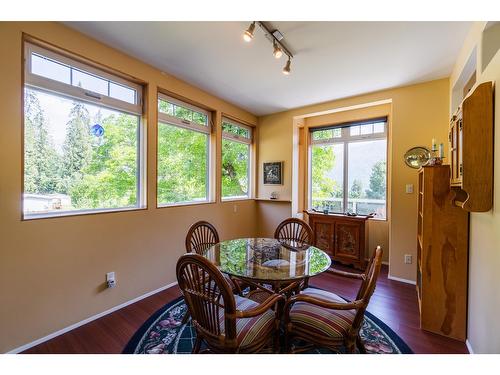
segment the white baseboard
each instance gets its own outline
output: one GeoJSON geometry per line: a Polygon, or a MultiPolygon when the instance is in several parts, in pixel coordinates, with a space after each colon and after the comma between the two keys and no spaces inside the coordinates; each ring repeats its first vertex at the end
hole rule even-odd
{"type": "Polygon", "coordinates": [[[467,338],[466,340],[466,346],[470,354],[474,354],[474,352],[471,345],[469,340],[467,338]]]}
{"type": "Polygon", "coordinates": [[[416,281],[411,280],[397,277],[393,276],[389,274],[388,277],[388,279],[405,283],[409,284],[416,285],[416,281]]]}
{"type": "Polygon", "coordinates": [[[11,350],[5,354],[16,354],[22,352],[26,350],[63,334],[86,324],[95,320],[118,310],[141,300],[162,291],[171,287],[177,284],[177,282],[173,282],[157,289],[144,294],[133,299],[125,302],[112,308],[85,319],[62,329],[52,333],[46,336],[11,350]]]}

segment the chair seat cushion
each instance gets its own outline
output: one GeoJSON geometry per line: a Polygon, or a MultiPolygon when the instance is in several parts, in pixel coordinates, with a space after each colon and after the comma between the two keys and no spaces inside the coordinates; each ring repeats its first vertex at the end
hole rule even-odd
{"type": "MultiPolygon", "coordinates": [[[[290,321],[294,324],[313,333],[324,336],[328,336],[331,340],[337,340],[341,342],[348,332],[354,320],[355,314],[355,310],[334,310],[321,307],[305,302],[297,302],[292,307],[290,311],[290,321]]],[[[299,294],[309,296],[315,298],[334,302],[345,303],[346,301],[334,293],[314,288],[306,288],[299,294]]]]}
{"type": "MultiPolygon", "coordinates": [[[[256,338],[260,338],[261,333],[268,331],[274,323],[275,315],[271,309],[262,314],[251,318],[241,318],[236,320],[237,341],[239,347],[243,347],[253,343],[256,338]]],[[[236,309],[243,311],[254,308],[259,305],[259,304],[249,299],[236,295],[235,294],[236,309]]],[[[222,328],[224,324],[224,310],[219,308],[219,320],[222,328]]]]}

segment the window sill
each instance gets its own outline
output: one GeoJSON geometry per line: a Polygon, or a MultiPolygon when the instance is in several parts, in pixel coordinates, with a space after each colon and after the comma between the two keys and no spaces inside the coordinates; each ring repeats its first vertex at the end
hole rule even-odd
{"type": "Polygon", "coordinates": [[[157,204],[157,209],[168,208],[180,207],[204,205],[216,203],[213,201],[201,201],[199,202],[193,201],[191,202],[184,202],[168,204],[157,204]]]}
{"type": "Polygon", "coordinates": [[[291,200],[281,199],[262,198],[261,198],[255,198],[255,201],[259,201],[274,202],[290,203],[292,202],[291,200]]]}
{"type": "Polygon", "coordinates": [[[221,198],[221,202],[223,203],[227,202],[240,201],[246,201],[250,200],[253,201],[254,199],[255,198],[245,197],[230,197],[226,198],[221,198]]]}
{"type": "Polygon", "coordinates": [[[386,222],[389,220],[386,218],[380,218],[374,217],[369,220],[371,220],[381,222],[386,222]]]}
{"type": "Polygon", "coordinates": [[[128,208],[105,209],[89,210],[81,210],[57,212],[23,214],[22,221],[29,221],[41,219],[50,219],[68,217],[83,216],[100,214],[115,213],[135,211],[140,211],[147,210],[147,207],[132,207],[128,208]]]}

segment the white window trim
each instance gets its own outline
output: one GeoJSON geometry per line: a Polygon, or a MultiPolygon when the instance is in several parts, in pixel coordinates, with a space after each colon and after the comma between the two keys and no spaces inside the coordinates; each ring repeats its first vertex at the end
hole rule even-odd
{"type": "MultiPolygon", "coordinates": [[[[325,139],[313,140],[311,135],[311,144],[330,144],[347,142],[364,141],[368,140],[387,139],[387,121],[384,121],[384,127],[384,132],[372,133],[370,134],[350,136],[350,126],[360,126],[355,123],[351,125],[347,126],[339,127],[341,130],[341,137],[334,137],[325,139]]],[[[310,129],[311,133],[322,130],[319,128],[317,129],[310,129]]],[[[372,124],[383,122],[383,121],[376,121],[372,124]]],[[[362,123],[362,125],[371,124],[369,123],[362,123]]]]}
{"type": "MultiPolygon", "coordinates": [[[[158,93],[157,101],[161,100],[166,101],[179,106],[184,107],[203,114],[207,116],[207,125],[202,125],[192,121],[184,120],[174,116],[172,116],[157,110],[158,118],[158,123],[173,126],[206,134],[207,138],[207,152],[206,189],[206,199],[202,200],[194,200],[165,203],[161,203],[156,195],[157,208],[184,206],[213,203],[212,190],[213,192],[212,181],[210,177],[210,172],[212,169],[212,162],[211,158],[212,152],[212,139],[211,141],[212,124],[210,112],[190,104],[171,97],[161,93],[158,93]]],[[[158,185],[158,175],[156,183],[158,185]]]]}
{"type": "Polygon", "coordinates": [[[41,90],[54,93],[87,102],[96,103],[102,106],[128,113],[141,116],[143,114],[142,101],[142,93],[143,87],[135,83],[124,79],[118,76],[110,74],[104,71],[57,53],[31,43],[25,41],[25,84],[41,90]],[[99,77],[129,88],[135,90],[136,94],[136,104],[133,104],[79,87],[71,85],[38,75],[31,72],[31,63],[32,53],[39,54],[60,63],[99,77]]]}
{"type": "MultiPolygon", "coordinates": [[[[308,187],[308,209],[312,209],[312,147],[316,145],[326,145],[343,144],[343,199],[342,203],[345,212],[348,205],[349,196],[348,191],[349,191],[348,180],[349,144],[354,143],[373,140],[387,140],[388,128],[388,121],[380,119],[380,121],[354,123],[344,126],[340,125],[341,133],[341,137],[334,137],[326,139],[313,140],[312,133],[318,131],[325,130],[325,128],[310,128],[310,144],[308,154],[309,154],[308,173],[309,178],[308,187]],[[350,127],[368,124],[382,123],[384,123],[384,132],[380,132],[362,135],[350,136],[350,127]]],[[[387,197],[387,188],[386,190],[385,202],[386,210],[386,217],[380,218],[375,216],[373,219],[382,221],[386,221],[388,215],[387,210],[388,206],[387,197]]],[[[386,163],[388,158],[387,149],[386,151],[386,163]]],[[[386,172],[386,183],[387,181],[387,170],[386,172]]]]}
{"type": "Polygon", "coordinates": [[[233,133],[222,131],[222,136],[223,138],[239,142],[241,143],[250,144],[253,142],[253,128],[236,121],[230,119],[226,117],[222,117],[221,126],[222,128],[222,123],[225,122],[235,125],[235,126],[243,128],[248,130],[249,132],[249,138],[244,137],[237,135],[233,133]]]}
{"type": "Polygon", "coordinates": [[[253,128],[249,126],[233,120],[226,117],[222,117],[221,122],[221,130],[222,128],[222,122],[227,122],[239,127],[245,128],[249,130],[249,138],[239,136],[233,133],[226,132],[222,131],[222,138],[227,140],[236,142],[248,145],[249,152],[247,166],[248,193],[244,196],[226,196],[226,197],[222,195],[222,185],[221,188],[221,201],[225,202],[228,201],[235,201],[252,199],[253,194],[252,191],[253,177],[252,170],[253,152],[252,148],[253,138],[253,128]]]}
{"type": "Polygon", "coordinates": [[[68,210],[57,212],[54,211],[50,212],[30,213],[23,213],[23,220],[27,221],[30,220],[51,218],[66,217],[76,216],[97,214],[106,213],[114,213],[132,211],[145,210],[147,207],[140,205],[142,206],[128,206],[117,208],[88,209],[80,210],[68,210]]]}
{"type": "MultiPolygon", "coordinates": [[[[136,177],[137,201],[136,205],[112,208],[105,208],[43,212],[25,212],[22,204],[22,220],[28,220],[105,213],[140,210],[147,208],[147,200],[146,155],[146,131],[141,120],[143,114],[142,101],[143,87],[133,82],[128,81],[119,77],[54,52],[50,50],[25,41],[24,45],[25,55],[24,86],[31,89],[70,99],[76,100],[136,116],[138,117],[137,136],[137,168],[136,177]],[[31,73],[31,52],[44,56],[61,63],[81,70],[135,90],[137,105],[99,94],[74,86],[31,73]]],[[[23,164],[23,175],[25,173],[23,164]]]]}
{"type": "Polygon", "coordinates": [[[210,134],[212,130],[210,112],[203,109],[181,101],[171,97],[165,95],[160,93],[158,96],[158,100],[162,100],[206,115],[207,119],[207,125],[202,125],[192,121],[181,119],[175,116],[169,115],[165,113],[158,110],[158,121],[164,123],[181,127],[183,128],[200,132],[207,134],[210,134]]]}

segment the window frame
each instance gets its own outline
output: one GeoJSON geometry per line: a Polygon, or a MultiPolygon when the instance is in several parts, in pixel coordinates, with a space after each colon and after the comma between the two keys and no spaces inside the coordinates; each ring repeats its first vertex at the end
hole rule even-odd
{"type": "MultiPolygon", "coordinates": [[[[349,163],[349,144],[367,141],[386,140],[386,167],[388,160],[388,117],[379,117],[372,119],[345,123],[334,125],[309,128],[308,167],[308,192],[307,203],[308,209],[312,209],[312,147],[316,145],[327,145],[342,144],[343,148],[343,184],[342,188],[343,194],[342,203],[344,212],[347,210],[349,198],[349,183],[348,179],[349,163]],[[384,131],[375,133],[367,134],[351,135],[350,131],[352,127],[379,123],[384,122],[384,131]],[[324,139],[314,140],[313,135],[314,132],[332,129],[341,129],[341,136],[324,139]]],[[[385,175],[386,185],[385,200],[386,214],[384,218],[376,217],[372,218],[380,221],[388,221],[388,188],[387,190],[388,172],[386,168],[386,177],[385,175]]]]}
{"type": "Polygon", "coordinates": [[[157,144],[156,157],[157,164],[156,175],[156,207],[159,208],[206,204],[214,203],[213,194],[213,190],[211,174],[212,167],[212,156],[213,142],[212,137],[213,129],[213,125],[211,112],[205,109],[180,100],[158,91],[156,104],[157,112],[157,128],[161,124],[178,127],[184,129],[194,131],[199,133],[206,134],[207,138],[206,177],[206,199],[202,201],[193,200],[187,201],[182,201],[170,203],[160,203],[158,197],[158,150],[159,134],[158,130],[156,140],[157,144]],[[207,119],[207,125],[202,125],[192,121],[181,119],[181,118],[159,111],[159,101],[161,100],[204,114],[207,119]]]}
{"type": "Polygon", "coordinates": [[[192,121],[181,119],[178,117],[162,112],[157,108],[158,116],[158,122],[166,123],[177,126],[183,128],[200,132],[207,134],[212,134],[212,125],[211,116],[210,112],[200,107],[195,106],[189,103],[174,98],[162,93],[158,93],[158,101],[161,100],[204,114],[207,118],[207,125],[202,125],[192,121]]]}
{"type": "Polygon", "coordinates": [[[24,85],[30,86],[52,93],[60,94],[82,101],[101,105],[108,108],[140,116],[143,116],[143,86],[134,82],[122,78],[118,75],[114,75],[88,64],[83,63],[77,60],[29,42],[25,42],[24,59],[24,85]],[[132,104],[127,102],[86,89],[61,82],[32,73],[31,69],[32,53],[45,56],[51,60],[76,69],[83,72],[135,90],[136,100],[136,104],[132,104]]]}
{"type": "Polygon", "coordinates": [[[221,172],[220,187],[220,198],[222,202],[253,199],[253,191],[252,187],[253,181],[253,153],[254,135],[255,129],[251,126],[244,124],[239,121],[223,115],[220,122],[221,130],[221,163],[220,168],[222,172],[222,151],[223,153],[222,141],[225,139],[229,141],[245,144],[248,146],[247,178],[248,182],[248,192],[246,196],[234,196],[224,197],[222,189],[222,174],[221,172]],[[223,123],[225,122],[229,123],[235,126],[247,129],[250,133],[248,138],[237,135],[223,130],[223,123]]]}
{"type": "Polygon", "coordinates": [[[147,185],[146,170],[147,156],[146,133],[144,126],[143,94],[144,86],[95,67],[93,63],[87,64],[71,57],[66,53],[61,53],[39,45],[30,40],[23,40],[23,46],[24,56],[22,90],[23,94],[22,100],[23,108],[22,120],[22,184],[21,217],[22,221],[51,218],[69,217],[93,214],[112,213],[147,209],[147,185]],[[24,93],[26,89],[37,91],[67,99],[102,107],[130,115],[137,116],[138,121],[136,130],[137,138],[136,205],[113,208],[82,209],[57,212],[38,212],[26,213],[24,209],[24,195],[26,194],[24,185],[25,171],[25,149],[24,145],[25,135],[24,93]],[[136,105],[118,99],[95,93],[89,90],[74,86],[32,73],[31,68],[31,61],[32,53],[44,56],[56,62],[78,70],[135,90],[136,105]]]}

